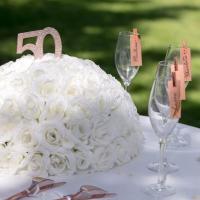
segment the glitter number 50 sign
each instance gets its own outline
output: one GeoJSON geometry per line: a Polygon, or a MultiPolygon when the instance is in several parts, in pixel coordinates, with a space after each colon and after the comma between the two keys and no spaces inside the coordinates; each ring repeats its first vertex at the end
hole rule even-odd
{"type": "Polygon", "coordinates": [[[18,34],[17,45],[17,53],[20,54],[27,50],[31,50],[36,58],[40,58],[43,57],[43,46],[44,40],[47,35],[51,35],[53,37],[55,46],[55,56],[57,57],[61,57],[62,53],[62,44],[60,36],[57,30],[53,28],[49,27],[46,28],[42,30],[33,31],[21,33],[18,34]],[[36,44],[30,44],[30,43],[23,45],[23,40],[27,38],[31,38],[32,37],[37,37],[36,42],[36,44]]]}

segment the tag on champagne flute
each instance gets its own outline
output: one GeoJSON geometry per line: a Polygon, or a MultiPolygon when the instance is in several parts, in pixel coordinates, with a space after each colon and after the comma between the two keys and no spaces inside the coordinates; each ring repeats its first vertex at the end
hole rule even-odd
{"type": "Polygon", "coordinates": [[[183,64],[184,70],[184,77],[185,81],[191,81],[192,79],[191,64],[191,52],[189,47],[186,47],[188,46],[184,43],[186,42],[183,42],[180,49],[180,59],[182,66],[183,64]]]}
{"type": "Polygon", "coordinates": [[[175,79],[180,82],[180,100],[184,100],[186,99],[185,86],[184,74],[184,70],[183,65],[176,62],[173,62],[175,63],[171,65],[171,72],[175,72],[175,79]]]}
{"type": "Polygon", "coordinates": [[[141,42],[137,29],[133,29],[133,35],[130,36],[130,52],[131,66],[137,67],[142,66],[142,49],[141,42]]]}
{"type": "Polygon", "coordinates": [[[169,100],[170,112],[170,116],[173,118],[180,118],[181,116],[181,108],[180,91],[180,81],[177,81],[176,79],[175,72],[172,72],[172,80],[169,80],[168,83],[168,94],[169,100]]]}
{"type": "Polygon", "coordinates": [[[180,84],[180,100],[184,100],[186,99],[185,86],[184,74],[184,70],[183,65],[179,64],[178,65],[178,71],[175,72],[176,78],[176,80],[178,80],[180,84]]]}

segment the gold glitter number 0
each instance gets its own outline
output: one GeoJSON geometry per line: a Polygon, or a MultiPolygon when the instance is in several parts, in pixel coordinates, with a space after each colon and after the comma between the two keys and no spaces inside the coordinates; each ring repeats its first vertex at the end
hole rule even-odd
{"type": "Polygon", "coordinates": [[[35,58],[39,58],[43,57],[43,46],[44,40],[47,35],[51,35],[52,36],[54,40],[55,50],[55,56],[57,57],[61,57],[62,53],[62,44],[60,36],[57,30],[53,28],[49,27],[46,28],[42,30],[33,31],[21,33],[18,34],[17,43],[17,53],[20,54],[27,50],[28,50],[32,51],[35,57],[35,58]],[[30,44],[30,43],[23,45],[23,40],[27,38],[31,38],[32,37],[37,37],[36,42],[36,44],[30,44]]]}

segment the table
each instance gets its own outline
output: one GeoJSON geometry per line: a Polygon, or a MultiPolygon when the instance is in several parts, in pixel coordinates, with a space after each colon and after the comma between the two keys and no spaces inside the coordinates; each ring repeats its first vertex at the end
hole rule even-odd
{"type": "MultiPolygon", "coordinates": [[[[148,170],[146,166],[151,162],[157,160],[159,153],[158,139],[153,132],[150,123],[149,118],[141,115],[140,120],[142,125],[145,138],[144,149],[140,156],[130,163],[106,172],[100,172],[93,174],[87,174],[75,175],[67,178],[67,184],[63,186],[45,194],[41,194],[38,198],[28,198],[25,200],[35,199],[46,200],[50,200],[63,194],[70,194],[78,191],[81,185],[88,184],[94,185],[106,189],[110,192],[114,192],[118,195],[112,200],[158,200],[158,199],[148,196],[143,192],[144,188],[148,185],[157,181],[157,174],[148,170]]],[[[197,160],[200,158],[200,129],[186,125],[180,124],[178,125],[181,126],[181,131],[185,131],[191,135],[191,146],[177,151],[169,150],[168,153],[168,160],[176,163],[180,167],[180,171],[168,175],[167,180],[168,184],[176,188],[176,194],[166,199],[171,200],[192,200],[196,194],[200,196],[200,161],[197,160]]],[[[57,178],[57,180],[63,180],[63,178],[57,178]]]]}

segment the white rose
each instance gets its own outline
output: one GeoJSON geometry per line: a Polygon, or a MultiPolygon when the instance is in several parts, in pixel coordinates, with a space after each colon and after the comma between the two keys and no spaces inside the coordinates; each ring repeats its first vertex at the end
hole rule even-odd
{"type": "Polygon", "coordinates": [[[76,166],[78,170],[86,170],[90,168],[92,163],[92,152],[89,150],[84,149],[86,148],[82,148],[78,147],[77,150],[75,146],[74,150],[76,151],[74,152],[76,159],[76,166]]]}
{"type": "Polygon", "coordinates": [[[112,132],[108,127],[109,123],[112,123],[110,122],[105,124],[103,124],[101,125],[93,128],[91,136],[89,140],[91,146],[96,145],[106,145],[110,144],[110,143],[116,136],[114,135],[118,133],[116,132],[112,132]]]}
{"type": "Polygon", "coordinates": [[[75,160],[74,155],[69,151],[65,151],[67,152],[52,152],[49,156],[49,160],[48,171],[50,175],[66,174],[73,174],[75,170],[75,160]]]}
{"type": "Polygon", "coordinates": [[[63,75],[61,68],[59,68],[58,64],[58,60],[56,60],[52,59],[49,63],[49,59],[45,59],[47,60],[44,62],[46,54],[45,55],[42,59],[43,59],[43,62],[40,62],[40,60],[35,60],[35,61],[30,67],[28,72],[28,76],[33,80],[40,80],[48,78],[48,77],[55,80],[57,77],[58,81],[61,77],[62,79],[62,73],[63,75]]]}
{"type": "Polygon", "coordinates": [[[47,101],[42,114],[41,117],[41,119],[45,120],[48,119],[55,119],[60,120],[64,118],[66,107],[67,109],[67,103],[65,99],[64,99],[60,96],[54,96],[56,97],[49,98],[47,101]]]}
{"type": "Polygon", "coordinates": [[[119,92],[110,90],[104,90],[100,92],[96,98],[98,113],[99,119],[97,118],[99,121],[103,119],[105,119],[105,121],[109,120],[112,114],[112,112],[116,111],[120,106],[122,102],[122,98],[119,92]]]}
{"type": "Polygon", "coordinates": [[[45,151],[40,152],[40,151],[36,152],[31,154],[32,153],[30,153],[23,165],[23,166],[18,169],[17,173],[22,174],[26,174],[30,176],[37,176],[48,177],[47,169],[48,161],[48,160],[45,154],[45,151]]]}
{"type": "Polygon", "coordinates": [[[19,151],[15,149],[9,148],[4,148],[6,149],[1,149],[0,154],[0,169],[1,173],[8,174],[16,174],[19,167],[23,166],[23,164],[25,157],[26,156],[24,152],[19,151]]]}
{"type": "Polygon", "coordinates": [[[65,112],[65,117],[63,121],[64,121],[66,127],[71,128],[69,129],[73,129],[74,125],[75,127],[76,125],[79,121],[85,117],[81,109],[78,105],[73,104],[69,104],[69,105],[65,112]]]}
{"type": "Polygon", "coordinates": [[[89,107],[90,102],[88,102],[86,98],[80,97],[74,99],[73,100],[71,103],[69,100],[69,104],[68,107],[65,112],[65,116],[66,120],[70,121],[71,124],[75,124],[79,121],[85,118],[88,120],[90,120],[92,117],[92,111],[94,110],[94,106],[93,105],[93,110],[89,107]]]}
{"type": "Polygon", "coordinates": [[[1,97],[0,102],[0,138],[0,142],[7,142],[9,141],[15,136],[17,128],[18,127],[21,120],[21,115],[18,104],[13,95],[13,98],[9,97],[9,98],[2,99],[1,97]]]}
{"type": "Polygon", "coordinates": [[[38,93],[40,95],[45,98],[49,98],[48,97],[56,94],[57,93],[61,92],[61,88],[64,80],[63,77],[61,70],[60,69],[55,67],[56,63],[48,63],[48,60],[46,64],[46,62],[40,63],[38,66],[37,62],[31,66],[29,73],[30,79],[35,81],[32,84],[33,88],[32,89],[38,93]]]}
{"type": "Polygon", "coordinates": [[[109,88],[107,91],[105,91],[104,95],[103,95],[108,105],[106,106],[110,107],[110,108],[112,111],[117,109],[121,104],[123,100],[122,98],[122,94],[120,92],[118,88],[112,89],[109,88]]]}
{"type": "Polygon", "coordinates": [[[81,73],[82,77],[84,77],[84,79],[82,78],[83,79],[82,82],[82,87],[84,90],[84,95],[87,97],[92,98],[96,98],[96,95],[94,94],[98,94],[99,91],[101,91],[101,79],[96,73],[96,72],[91,71],[89,77],[88,74],[88,69],[86,69],[82,72],[81,73]]]}
{"type": "MultiPolygon", "coordinates": [[[[95,99],[96,104],[94,105],[96,106],[95,110],[91,108],[93,115],[92,121],[93,121],[95,127],[103,126],[103,125],[107,123],[108,124],[112,122],[110,119],[115,119],[115,117],[113,117],[113,112],[117,113],[117,119],[120,118],[119,122],[120,120],[121,122],[121,111],[118,112],[118,109],[121,107],[122,103],[122,99],[121,95],[116,92],[116,94],[114,93],[110,90],[105,90],[100,92],[99,93],[95,99]]],[[[121,125],[117,122],[116,124],[112,123],[111,126],[114,125],[115,128],[116,126],[117,125],[121,125]]],[[[91,103],[92,106],[95,103],[91,103]]]]}
{"type": "Polygon", "coordinates": [[[15,60],[17,61],[13,63],[12,66],[13,71],[17,72],[18,73],[22,73],[27,71],[34,61],[35,59],[33,55],[26,55],[28,56],[23,56],[22,58],[15,60]]]}
{"type": "Polygon", "coordinates": [[[24,88],[25,87],[24,82],[24,77],[21,75],[14,73],[16,72],[11,72],[11,73],[5,76],[0,77],[1,81],[0,79],[0,90],[2,90],[2,91],[5,95],[6,97],[8,92],[11,93],[10,91],[14,91],[12,92],[16,93],[16,91],[22,91],[24,88]]]}
{"type": "Polygon", "coordinates": [[[28,73],[28,75],[30,78],[31,79],[36,80],[34,79],[39,79],[43,76],[45,76],[45,75],[48,71],[46,67],[44,68],[40,67],[42,66],[36,65],[38,66],[32,65],[28,73]]]}
{"type": "Polygon", "coordinates": [[[115,139],[112,144],[115,147],[113,147],[115,150],[116,158],[117,156],[116,163],[119,165],[126,163],[130,161],[132,157],[131,150],[133,148],[131,144],[126,141],[123,137],[122,137],[115,139]]]}
{"type": "Polygon", "coordinates": [[[89,140],[89,136],[90,137],[92,133],[91,128],[91,122],[85,118],[82,118],[82,120],[77,121],[77,123],[73,125],[72,132],[73,136],[79,140],[80,140],[81,143],[88,144],[89,140]]]}
{"type": "Polygon", "coordinates": [[[101,137],[103,141],[107,141],[106,140],[109,142],[113,141],[113,140],[121,135],[123,135],[126,129],[129,124],[126,121],[121,119],[127,119],[126,113],[124,113],[122,104],[115,110],[111,111],[108,117],[106,118],[107,120],[103,122],[104,121],[100,121],[96,120],[96,123],[94,120],[94,129],[96,129],[94,132],[94,139],[98,139],[98,142],[101,137]]]}
{"type": "Polygon", "coordinates": [[[113,153],[115,150],[112,145],[107,145],[109,146],[102,147],[98,147],[94,149],[93,157],[93,161],[92,165],[94,169],[100,171],[110,169],[114,166],[114,163],[116,159],[115,156],[115,154],[113,153]]]}
{"type": "MultiPolygon", "coordinates": [[[[6,87],[10,89],[14,89],[14,91],[18,90],[20,92],[26,88],[28,84],[28,75],[27,77],[26,72],[34,60],[34,57],[30,55],[26,56],[25,56],[20,59],[17,59],[16,62],[11,62],[7,63],[3,66],[1,66],[0,76],[2,81],[4,84],[4,89],[6,87]]],[[[2,85],[0,82],[0,89],[2,85]]]]}
{"type": "Polygon", "coordinates": [[[50,148],[55,147],[61,147],[62,145],[62,136],[60,128],[58,128],[56,124],[56,126],[54,126],[51,124],[44,124],[46,125],[42,127],[41,133],[45,143],[47,143],[50,148]]]}
{"type": "Polygon", "coordinates": [[[19,125],[19,121],[9,120],[10,119],[5,119],[2,117],[0,117],[0,143],[10,142],[16,135],[17,134],[17,130],[19,125]]]}
{"type": "Polygon", "coordinates": [[[64,148],[71,149],[74,145],[74,143],[71,137],[70,136],[71,134],[68,129],[66,129],[62,123],[58,123],[57,121],[53,122],[49,121],[51,122],[46,122],[41,125],[40,134],[42,137],[42,144],[45,145],[46,145],[46,147],[50,149],[55,148],[57,149],[62,147],[64,148]]]}
{"type": "Polygon", "coordinates": [[[12,80],[11,81],[10,83],[13,88],[20,91],[24,90],[27,86],[27,84],[25,78],[22,76],[24,75],[16,77],[12,80]]]}
{"type": "Polygon", "coordinates": [[[58,88],[55,81],[53,80],[42,80],[42,81],[38,83],[37,87],[39,94],[43,96],[43,97],[47,97],[54,94],[58,91],[58,88]]]}
{"type": "Polygon", "coordinates": [[[76,97],[80,95],[83,95],[83,90],[81,78],[81,75],[78,75],[74,74],[74,76],[69,80],[68,81],[64,86],[62,90],[64,96],[68,98],[76,97]]]}
{"type": "Polygon", "coordinates": [[[12,121],[20,120],[22,116],[21,117],[21,113],[19,107],[18,101],[15,95],[13,93],[13,96],[5,96],[7,97],[3,99],[3,103],[1,104],[0,113],[0,117],[3,117],[4,119],[8,119],[9,121],[13,120],[12,121]]]}
{"type": "Polygon", "coordinates": [[[28,93],[23,95],[19,98],[21,98],[20,105],[21,111],[23,116],[27,119],[32,120],[32,119],[39,120],[41,114],[44,106],[44,101],[42,99],[35,95],[31,93],[28,93]]]}
{"type": "Polygon", "coordinates": [[[24,120],[23,120],[17,130],[14,139],[12,141],[13,145],[17,148],[24,148],[28,150],[28,151],[32,151],[38,147],[40,143],[40,141],[38,135],[39,134],[38,125],[37,123],[31,123],[24,120]]]}
{"type": "Polygon", "coordinates": [[[59,93],[60,91],[61,85],[62,87],[61,82],[61,80],[58,80],[54,77],[46,75],[44,75],[39,78],[35,79],[33,83],[32,82],[33,86],[32,90],[37,93],[37,94],[42,96],[44,98],[49,98],[49,97],[59,93]]]}

